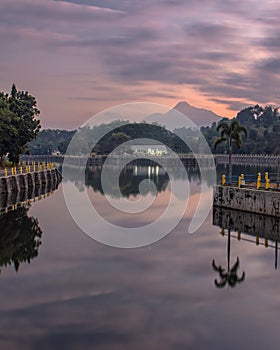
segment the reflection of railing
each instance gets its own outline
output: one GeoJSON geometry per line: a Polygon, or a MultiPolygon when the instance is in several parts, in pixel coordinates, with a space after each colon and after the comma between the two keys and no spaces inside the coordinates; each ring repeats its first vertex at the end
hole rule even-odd
{"type": "Polygon", "coordinates": [[[280,241],[280,217],[275,217],[267,215],[258,214],[242,211],[222,208],[214,206],[213,211],[213,224],[222,228],[226,229],[230,229],[236,232],[240,232],[245,233],[252,236],[258,236],[262,238],[266,238],[274,241],[276,240],[280,241]]]}
{"type": "MultiPolygon", "coordinates": [[[[248,234],[239,232],[235,233],[231,233],[231,237],[239,241],[242,241],[255,244],[258,246],[263,246],[266,248],[275,248],[275,244],[272,244],[272,242],[277,242],[279,241],[268,240],[267,238],[263,238],[257,235],[256,234],[255,239],[250,239],[248,234]],[[244,236],[245,234],[245,238],[244,236]]],[[[222,237],[227,235],[224,228],[223,227],[220,233],[222,237]]],[[[279,250],[280,248],[280,247],[278,248],[279,250]]]]}
{"type": "Polygon", "coordinates": [[[231,237],[236,239],[239,241],[243,241],[255,244],[258,246],[263,246],[266,248],[275,248],[275,268],[277,268],[278,252],[278,243],[280,240],[280,218],[266,215],[255,214],[236,210],[224,209],[225,208],[213,207],[213,225],[221,227],[221,235],[225,236],[229,234],[225,231],[233,231],[236,233],[230,233],[231,237]],[[253,240],[250,236],[255,238],[253,240]]]}
{"type": "Polygon", "coordinates": [[[24,200],[19,201],[14,203],[7,203],[5,206],[1,207],[0,208],[0,215],[8,212],[17,210],[19,208],[30,206],[32,203],[47,197],[51,195],[54,191],[55,190],[51,190],[51,191],[46,193],[37,195],[32,198],[27,198],[24,200]]]}

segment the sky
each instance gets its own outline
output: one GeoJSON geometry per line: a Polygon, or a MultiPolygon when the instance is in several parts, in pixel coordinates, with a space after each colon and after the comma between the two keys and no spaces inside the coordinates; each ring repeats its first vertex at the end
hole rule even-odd
{"type": "Polygon", "coordinates": [[[41,114],[40,118],[43,127],[72,129],[79,126],[95,114],[105,109],[127,102],[153,102],[172,107],[180,101],[186,101],[194,106],[211,110],[221,116],[234,117],[238,110],[257,103],[279,105],[280,63],[280,2],[271,0],[262,1],[256,0],[237,1],[233,0],[68,0],[0,0],[0,90],[9,92],[13,81],[19,90],[26,90],[36,97],[41,114]]]}

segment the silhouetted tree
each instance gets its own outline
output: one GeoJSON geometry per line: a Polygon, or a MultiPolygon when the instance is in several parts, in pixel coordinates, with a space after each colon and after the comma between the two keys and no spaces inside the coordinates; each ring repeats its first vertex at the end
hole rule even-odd
{"type": "Polygon", "coordinates": [[[36,118],[40,113],[36,106],[36,101],[35,97],[31,96],[27,91],[17,91],[15,84],[13,84],[10,95],[8,98],[9,109],[13,116],[11,122],[11,127],[15,128],[18,132],[18,137],[13,138],[8,145],[9,159],[14,163],[18,163],[19,159],[19,155],[29,150],[27,144],[34,139],[37,135],[40,129],[40,121],[36,118]]]}
{"type": "Polygon", "coordinates": [[[242,141],[241,138],[241,133],[244,133],[247,138],[247,129],[239,124],[238,120],[234,119],[232,120],[228,122],[220,122],[217,127],[217,131],[221,131],[221,136],[217,139],[216,140],[214,144],[214,150],[220,144],[226,142],[228,147],[229,163],[229,182],[231,185],[232,181],[232,151],[233,143],[235,143],[239,149],[241,146],[242,141]]]}

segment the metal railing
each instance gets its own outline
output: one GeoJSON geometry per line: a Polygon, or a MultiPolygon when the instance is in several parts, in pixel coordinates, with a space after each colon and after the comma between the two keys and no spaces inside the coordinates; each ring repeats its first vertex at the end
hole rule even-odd
{"type": "Polygon", "coordinates": [[[0,177],[14,176],[15,175],[28,173],[41,171],[45,170],[49,170],[55,167],[54,163],[50,162],[51,163],[43,162],[38,162],[32,161],[34,162],[21,162],[18,166],[14,167],[5,167],[4,169],[0,169],[0,177]]]}
{"type": "Polygon", "coordinates": [[[240,188],[253,188],[259,190],[259,189],[272,190],[280,190],[280,173],[271,173],[267,172],[263,173],[259,172],[255,174],[246,175],[248,174],[232,175],[231,183],[226,175],[222,175],[221,182],[222,186],[232,186],[240,188]]]}

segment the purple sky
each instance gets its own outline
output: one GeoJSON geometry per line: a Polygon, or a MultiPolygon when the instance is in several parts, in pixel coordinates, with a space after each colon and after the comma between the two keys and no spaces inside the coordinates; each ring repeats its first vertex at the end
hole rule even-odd
{"type": "Polygon", "coordinates": [[[8,91],[14,81],[19,90],[27,90],[37,98],[43,127],[73,128],[80,125],[97,112],[121,103],[137,101],[148,101],[173,106],[179,101],[184,100],[195,106],[211,109],[219,115],[234,116],[237,110],[254,103],[279,105],[280,61],[280,2],[271,0],[262,1],[206,0],[71,0],[67,1],[39,0],[0,0],[0,42],[1,46],[0,65],[0,90],[8,91]]]}

